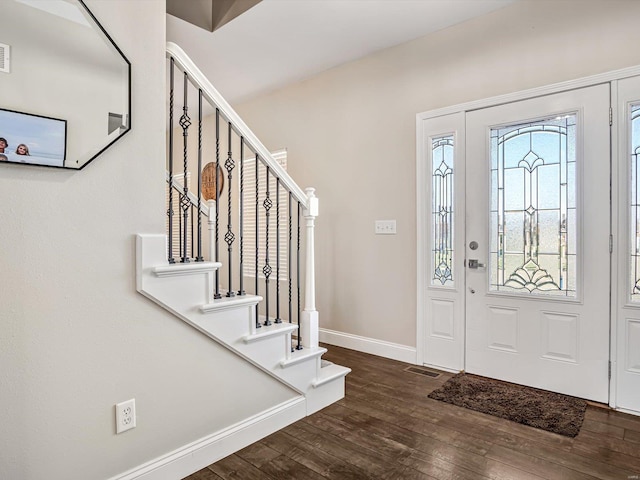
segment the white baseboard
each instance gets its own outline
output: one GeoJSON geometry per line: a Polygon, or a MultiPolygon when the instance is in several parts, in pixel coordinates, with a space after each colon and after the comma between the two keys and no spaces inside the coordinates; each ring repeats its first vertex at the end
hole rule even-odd
{"type": "Polygon", "coordinates": [[[158,458],[114,477],[108,480],[174,480],[183,478],[265,437],[306,416],[306,401],[304,397],[297,397],[225,429],[186,445],[158,458]]]}
{"type": "Polygon", "coordinates": [[[320,328],[319,333],[320,342],[342,347],[387,358],[413,364],[417,363],[417,353],[416,348],[366,337],[320,328]]]}

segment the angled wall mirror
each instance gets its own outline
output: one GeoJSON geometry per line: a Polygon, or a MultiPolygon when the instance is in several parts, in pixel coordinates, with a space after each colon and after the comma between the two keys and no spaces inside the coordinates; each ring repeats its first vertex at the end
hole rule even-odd
{"type": "Polygon", "coordinates": [[[18,163],[76,169],[83,168],[130,129],[130,110],[131,72],[130,63],[82,0],[2,0],[2,12],[0,16],[0,163],[18,163]]]}

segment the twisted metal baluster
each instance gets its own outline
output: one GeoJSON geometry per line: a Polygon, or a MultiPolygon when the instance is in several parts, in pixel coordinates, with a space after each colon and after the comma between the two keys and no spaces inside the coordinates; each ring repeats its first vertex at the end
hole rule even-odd
{"type": "Polygon", "coordinates": [[[168,209],[167,213],[168,217],[168,261],[170,264],[174,264],[175,260],[173,256],[173,218],[174,214],[173,207],[173,125],[174,103],[174,69],[175,61],[173,57],[170,58],[170,81],[169,104],[169,194],[168,209]]]}
{"type": "MultiPolygon", "coordinates": [[[[215,181],[215,191],[216,195],[215,208],[215,261],[219,263],[219,199],[221,191],[219,181],[218,173],[220,169],[220,112],[218,108],[216,108],[216,123],[215,127],[216,141],[216,158],[215,181]]],[[[214,299],[220,299],[221,295],[219,289],[219,269],[215,269],[215,288],[214,299]]]]}
{"type": "Polygon", "coordinates": [[[274,323],[278,324],[282,322],[280,315],[280,179],[276,177],[276,318],[274,323]]]}
{"type": "Polygon", "coordinates": [[[297,340],[297,344],[296,349],[300,350],[303,348],[301,344],[301,328],[300,324],[301,310],[300,285],[300,245],[301,231],[300,227],[301,211],[301,205],[298,200],[297,219],[297,317],[298,323],[297,340]]]}
{"type": "MultiPolygon", "coordinates": [[[[198,184],[197,205],[197,255],[195,259],[196,262],[203,262],[204,260],[202,253],[202,229],[201,208],[202,186],[202,107],[203,93],[201,89],[199,90],[198,128],[198,178],[197,180],[198,184]]],[[[192,233],[192,244],[193,242],[193,231],[192,233]]]]}
{"type": "Polygon", "coordinates": [[[231,213],[232,205],[232,171],[235,167],[235,162],[232,157],[232,126],[231,122],[228,122],[228,156],[225,165],[228,177],[228,201],[227,232],[224,238],[228,246],[228,288],[226,297],[234,297],[235,293],[232,288],[232,246],[235,239],[235,235],[232,231],[232,217],[231,213]]]}
{"type": "Polygon", "coordinates": [[[188,89],[188,76],[186,72],[184,74],[184,83],[183,114],[180,119],[180,125],[183,130],[183,170],[184,174],[183,179],[183,190],[180,201],[183,214],[183,223],[182,252],[181,263],[190,263],[187,250],[188,222],[190,202],[188,196],[188,184],[187,180],[188,174],[188,160],[187,156],[188,132],[191,122],[188,113],[187,95],[188,89]]]}
{"type": "Polygon", "coordinates": [[[244,210],[244,137],[241,136],[240,142],[240,185],[239,208],[240,215],[239,224],[240,246],[239,259],[239,289],[237,294],[241,296],[247,294],[244,290],[244,241],[243,232],[244,218],[243,219],[244,210]]]}
{"type": "MultiPolygon", "coordinates": [[[[258,274],[259,266],[259,157],[257,153],[255,156],[255,295],[259,295],[259,278],[258,274]]],[[[256,328],[261,328],[262,326],[259,320],[259,307],[256,303],[255,310],[255,316],[256,328]]]]}
{"type": "Polygon", "coordinates": [[[272,206],[272,202],[270,198],[270,190],[269,186],[270,180],[269,176],[270,170],[267,165],[266,176],[266,195],[263,204],[265,211],[265,237],[266,241],[265,246],[265,264],[263,268],[263,274],[265,277],[265,300],[266,318],[264,322],[265,327],[272,324],[269,317],[269,282],[272,269],[269,263],[269,240],[270,218],[270,210],[272,206]]]}
{"type": "MultiPolygon", "coordinates": [[[[293,226],[292,217],[292,205],[293,201],[292,197],[292,193],[290,190],[288,201],[288,225],[289,229],[288,244],[288,261],[287,265],[288,271],[288,315],[289,323],[292,323],[292,224],[293,226]]],[[[294,350],[293,345],[291,348],[292,352],[294,350]]]]}

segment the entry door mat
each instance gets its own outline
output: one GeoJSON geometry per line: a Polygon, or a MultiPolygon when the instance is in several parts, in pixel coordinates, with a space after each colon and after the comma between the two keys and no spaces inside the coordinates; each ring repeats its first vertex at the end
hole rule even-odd
{"type": "Polygon", "coordinates": [[[577,398],[464,373],[460,373],[450,379],[438,389],[434,390],[428,397],[437,400],[509,420],[522,424],[570,437],[578,435],[584,419],[587,402],[577,398]]]}

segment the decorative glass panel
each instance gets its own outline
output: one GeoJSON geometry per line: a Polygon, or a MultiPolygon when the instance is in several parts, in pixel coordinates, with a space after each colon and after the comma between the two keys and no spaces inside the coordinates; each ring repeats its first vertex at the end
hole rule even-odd
{"type": "Polygon", "coordinates": [[[640,302],[640,198],[638,194],[638,178],[640,173],[638,163],[640,151],[640,104],[631,106],[631,135],[630,152],[631,174],[631,190],[630,231],[631,235],[630,242],[630,253],[631,293],[632,301],[636,302],[640,302]]]}
{"type": "Polygon", "coordinates": [[[432,161],[431,165],[432,171],[432,261],[433,275],[431,281],[432,285],[442,285],[453,286],[454,282],[453,273],[453,244],[454,234],[453,211],[453,195],[454,139],[452,135],[432,139],[432,161]]]}
{"type": "Polygon", "coordinates": [[[576,297],[576,183],[575,174],[576,114],[570,114],[528,123],[491,129],[491,150],[490,291],[571,297],[576,297]]]}

